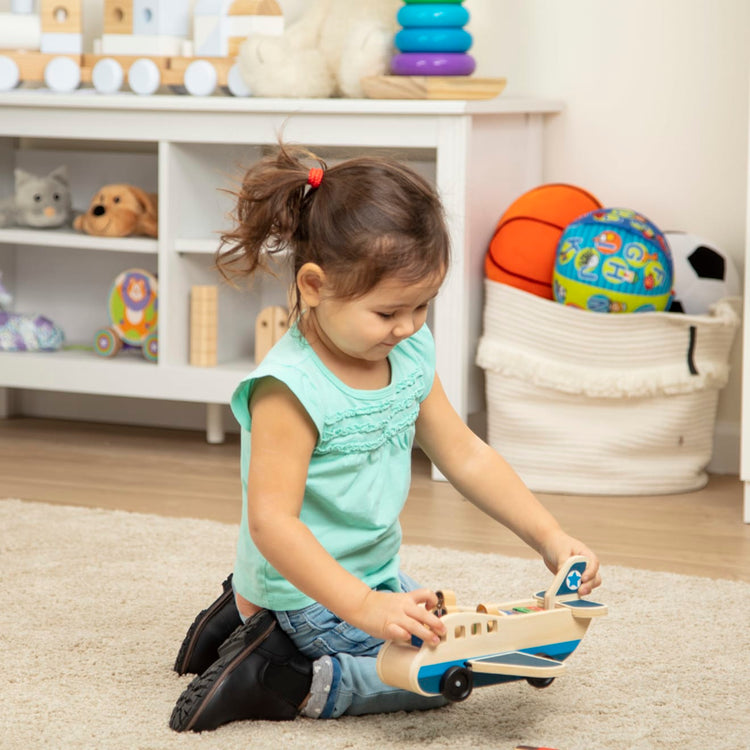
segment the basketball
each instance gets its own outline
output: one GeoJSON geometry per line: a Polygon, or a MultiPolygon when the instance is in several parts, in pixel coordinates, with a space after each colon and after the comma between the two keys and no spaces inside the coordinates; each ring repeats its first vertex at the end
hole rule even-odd
{"type": "Polygon", "coordinates": [[[596,312],[630,312],[663,311],[670,306],[673,278],[673,263],[668,243],[661,231],[643,215],[630,209],[604,208],[589,213],[569,225],[560,238],[554,270],[554,295],[558,302],[596,312]]]}
{"type": "Polygon", "coordinates": [[[552,282],[556,251],[560,237],[565,227],[579,217],[601,207],[601,203],[592,195],[579,187],[562,183],[541,185],[525,193],[513,202],[501,217],[491,241],[485,259],[485,275],[489,279],[510,285],[544,298],[553,299],[552,282]]]}

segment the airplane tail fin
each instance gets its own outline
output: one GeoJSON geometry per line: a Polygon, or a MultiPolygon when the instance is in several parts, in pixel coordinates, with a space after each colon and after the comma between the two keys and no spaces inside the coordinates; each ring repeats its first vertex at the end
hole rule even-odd
{"type": "Polygon", "coordinates": [[[575,616],[590,617],[597,615],[606,614],[607,606],[580,599],[577,593],[587,564],[587,559],[582,556],[573,556],[567,560],[557,573],[550,587],[545,591],[536,594],[536,598],[543,601],[545,609],[553,609],[557,603],[575,610],[575,616]]]}
{"type": "Polygon", "coordinates": [[[573,556],[567,560],[558,572],[549,588],[545,591],[537,594],[537,598],[544,600],[544,609],[552,609],[557,601],[568,601],[578,598],[578,591],[587,562],[586,558],[582,556],[573,556]]]}

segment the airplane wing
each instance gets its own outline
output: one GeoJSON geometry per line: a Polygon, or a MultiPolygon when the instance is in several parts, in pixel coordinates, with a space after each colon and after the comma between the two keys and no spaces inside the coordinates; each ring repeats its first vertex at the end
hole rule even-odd
{"type": "Polygon", "coordinates": [[[489,656],[470,659],[465,663],[477,673],[497,674],[520,677],[535,677],[542,678],[558,676],[564,672],[565,666],[562,662],[551,659],[517,651],[511,651],[489,656]]]}
{"type": "Polygon", "coordinates": [[[556,602],[560,606],[570,609],[574,617],[581,619],[590,618],[607,614],[608,610],[606,605],[583,599],[577,599],[579,600],[561,601],[556,602]]]}

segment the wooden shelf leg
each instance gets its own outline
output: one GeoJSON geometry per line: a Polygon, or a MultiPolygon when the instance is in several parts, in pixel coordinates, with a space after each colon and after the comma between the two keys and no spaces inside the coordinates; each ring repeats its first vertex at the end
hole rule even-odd
{"type": "Polygon", "coordinates": [[[223,422],[223,405],[215,403],[206,403],[206,439],[209,444],[220,444],[224,442],[225,438],[225,434],[223,422]]]}

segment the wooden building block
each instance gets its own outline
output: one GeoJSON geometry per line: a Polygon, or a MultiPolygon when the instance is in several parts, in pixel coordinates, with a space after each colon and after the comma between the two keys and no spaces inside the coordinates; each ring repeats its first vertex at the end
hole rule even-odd
{"type": "Polygon", "coordinates": [[[288,328],[288,310],[280,306],[271,306],[263,309],[256,318],[255,329],[255,364],[258,365],[273,346],[284,334],[288,328]]]}
{"type": "Polygon", "coordinates": [[[40,0],[40,13],[41,29],[42,33],[69,34],[80,34],[82,30],[82,0],[40,0]]]}
{"type": "Polygon", "coordinates": [[[214,285],[196,285],[191,288],[190,305],[190,362],[191,366],[208,367],[217,366],[218,312],[218,287],[214,285]]]}
{"type": "Polygon", "coordinates": [[[133,4],[132,0],[105,0],[104,5],[103,30],[103,34],[133,34],[133,4]]]}
{"type": "Polygon", "coordinates": [[[492,99],[502,92],[506,84],[506,78],[482,78],[471,76],[408,76],[390,75],[388,76],[367,76],[362,79],[362,86],[366,97],[376,99],[416,99],[449,100],[459,99],[472,100],[492,99]]]}

